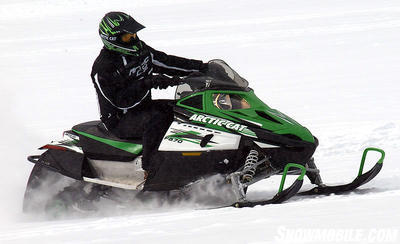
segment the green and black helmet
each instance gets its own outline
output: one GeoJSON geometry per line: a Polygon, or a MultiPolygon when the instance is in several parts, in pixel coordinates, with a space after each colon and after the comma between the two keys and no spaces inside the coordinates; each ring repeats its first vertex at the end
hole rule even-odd
{"type": "Polygon", "coordinates": [[[145,27],[136,21],[130,16],[122,12],[108,12],[102,19],[99,25],[99,34],[106,48],[110,50],[119,52],[124,54],[136,56],[140,54],[143,45],[137,36],[137,32],[145,27]]]}

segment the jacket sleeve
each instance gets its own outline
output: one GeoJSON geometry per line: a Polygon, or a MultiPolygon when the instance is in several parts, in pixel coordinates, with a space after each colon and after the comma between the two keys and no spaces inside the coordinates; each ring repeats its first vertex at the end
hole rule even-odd
{"type": "Polygon", "coordinates": [[[206,65],[200,60],[188,59],[171,55],[168,55],[165,53],[154,49],[149,46],[147,46],[148,49],[152,58],[153,67],[155,73],[159,73],[174,76],[186,76],[193,72],[199,71],[206,65]]]}

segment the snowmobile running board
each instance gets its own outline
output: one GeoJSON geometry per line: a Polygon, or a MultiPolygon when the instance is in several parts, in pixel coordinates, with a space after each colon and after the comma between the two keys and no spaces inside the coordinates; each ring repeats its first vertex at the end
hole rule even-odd
{"type": "Polygon", "coordinates": [[[260,206],[270,204],[278,204],[283,202],[287,200],[296,194],[301,196],[308,195],[324,195],[345,193],[346,192],[351,191],[368,182],[376,176],[380,171],[382,167],[385,156],[385,152],[381,149],[375,148],[366,148],[363,153],[359,169],[358,176],[351,183],[342,185],[332,186],[327,186],[322,184],[310,190],[304,192],[298,193],[303,183],[304,174],[306,173],[306,168],[299,164],[287,164],[284,169],[282,176],[280,187],[278,192],[273,198],[268,200],[254,201],[249,201],[237,202],[229,206],[237,207],[236,208],[260,206]],[[369,151],[375,151],[380,153],[381,157],[372,169],[363,174],[364,165],[367,155],[369,151]],[[284,190],[283,188],[288,170],[292,167],[298,167],[301,171],[300,175],[290,187],[284,190]]]}

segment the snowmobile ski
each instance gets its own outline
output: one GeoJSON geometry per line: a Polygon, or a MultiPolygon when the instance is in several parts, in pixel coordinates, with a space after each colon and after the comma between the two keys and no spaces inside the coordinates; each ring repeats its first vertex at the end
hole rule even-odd
{"type": "Polygon", "coordinates": [[[303,165],[291,163],[286,165],[283,172],[279,189],[277,194],[272,198],[267,200],[251,201],[246,200],[237,202],[229,206],[237,208],[250,207],[261,206],[269,204],[278,204],[283,202],[289,199],[293,196],[296,195],[301,188],[303,183],[303,179],[306,172],[306,168],[303,165]],[[283,190],[287,175],[290,168],[298,168],[301,172],[297,179],[293,182],[291,186],[283,190]]]}
{"type": "Polygon", "coordinates": [[[362,159],[360,165],[358,176],[350,183],[346,184],[333,186],[329,186],[322,184],[310,190],[303,192],[297,194],[299,195],[324,195],[345,193],[346,192],[351,191],[368,182],[376,176],[380,171],[382,167],[385,156],[385,152],[381,149],[375,148],[366,148],[363,153],[362,159]],[[368,171],[363,174],[363,170],[365,162],[367,155],[369,151],[375,151],[380,153],[381,157],[371,170],[368,171]]]}
{"type": "Polygon", "coordinates": [[[357,188],[373,179],[380,171],[382,167],[385,156],[385,152],[381,149],[375,148],[366,148],[363,153],[358,174],[358,176],[351,183],[347,184],[332,186],[328,186],[324,185],[320,179],[319,171],[317,171],[318,176],[320,185],[310,190],[303,192],[298,193],[301,187],[302,187],[304,175],[307,171],[316,169],[306,168],[299,164],[288,164],[283,171],[282,176],[280,188],[277,194],[271,199],[266,200],[250,201],[247,200],[243,201],[239,201],[233,204],[221,207],[219,208],[229,207],[233,207],[237,208],[261,206],[271,204],[279,204],[287,200],[296,195],[302,196],[311,195],[320,195],[339,194],[355,190],[357,188]],[[369,151],[375,151],[380,153],[381,157],[371,170],[363,173],[364,165],[369,151]],[[297,167],[300,171],[300,175],[290,187],[282,191],[287,174],[293,174],[293,171],[289,171],[289,168],[297,167]]]}

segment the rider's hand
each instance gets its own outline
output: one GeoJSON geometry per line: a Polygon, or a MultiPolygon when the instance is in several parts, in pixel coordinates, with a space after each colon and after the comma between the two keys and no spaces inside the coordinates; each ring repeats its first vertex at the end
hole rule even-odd
{"type": "Polygon", "coordinates": [[[199,71],[199,72],[204,73],[204,74],[208,72],[208,63],[203,63],[200,68],[199,71]]]}
{"type": "Polygon", "coordinates": [[[178,85],[183,81],[178,76],[174,76],[170,77],[162,74],[157,74],[159,75],[153,75],[151,79],[152,81],[152,88],[161,89],[165,89],[170,86],[174,86],[178,85]]]}
{"type": "Polygon", "coordinates": [[[186,78],[190,78],[201,77],[205,75],[204,73],[197,71],[195,71],[191,73],[187,76],[186,77],[186,78]]]}

